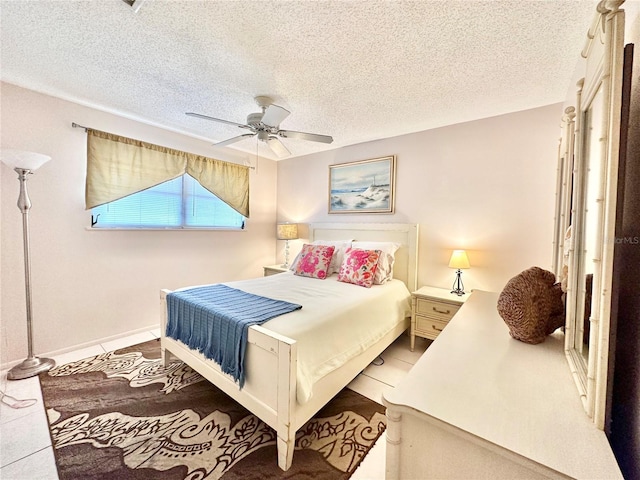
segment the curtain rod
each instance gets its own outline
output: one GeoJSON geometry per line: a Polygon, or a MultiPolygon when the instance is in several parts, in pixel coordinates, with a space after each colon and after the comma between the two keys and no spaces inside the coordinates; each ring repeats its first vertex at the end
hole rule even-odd
{"type": "MultiPolygon", "coordinates": [[[[74,128],[79,128],[84,129],[84,130],[86,133],[89,129],[89,127],[86,127],[81,125],[74,122],[72,122],[71,126],[74,128]]],[[[246,166],[252,170],[256,170],[256,166],[248,165],[243,165],[246,166]]],[[[236,163],[234,162],[229,162],[232,163],[236,163]]]]}

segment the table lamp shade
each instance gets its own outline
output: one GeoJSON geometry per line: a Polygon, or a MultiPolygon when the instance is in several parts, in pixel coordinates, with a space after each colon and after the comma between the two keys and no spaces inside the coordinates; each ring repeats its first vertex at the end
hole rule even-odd
{"type": "Polygon", "coordinates": [[[33,152],[7,149],[2,149],[0,152],[0,160],[6,165],[13,169],[18,168],[33,171],[35,171],[51,159],[49,156],[33,152]]]}
{"type": "Polygon", "coordinates": [[[465,250],[454,250],[451,256],[449,263],[449,268],[462,269],[466,269],[470,268],[470,264],[465,250]]]}
{"type": "Polygon", "coordinates": [[[294,240],[298,238],[298,224],[293,224],[286,223],[282,224],[277,224],[277,238],[280,240],[294,240]]]}

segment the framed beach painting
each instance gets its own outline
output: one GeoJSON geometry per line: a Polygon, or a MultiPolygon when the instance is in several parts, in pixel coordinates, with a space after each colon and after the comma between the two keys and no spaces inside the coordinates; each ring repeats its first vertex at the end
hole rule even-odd
{"type": "Polygon", "coordinates": [[[394,213],[394,192],[396,161],[396,156],[384,157],[329,166],[329,213],[394,213]]]}

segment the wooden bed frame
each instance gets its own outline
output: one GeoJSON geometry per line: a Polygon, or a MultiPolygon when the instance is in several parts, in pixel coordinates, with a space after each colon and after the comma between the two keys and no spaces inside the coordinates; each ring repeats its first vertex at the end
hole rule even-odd
{"type": "MultiPolygon", "coordinates": [[[[258,326],[250,326],[245,361],[246,381],[241,391],[231,377],[221,372],[219,365],[184,344],[166,336],[167,314],[166,296],[171,290],[162,289],[161,294],[161,349],[164,366],[168,365],[171,354],[183,361],[213,384],[277,431],[278,466],[283,470],[288,470],[292,464],[296,431],[300,428],[395,340],[409,325],[408,319],[367,350],[338,369],[325,376],[314,385],[312,398],[302,406],[296,400],[297,345],[296,341],[258,326]]],[[[401,245],[395,256],[394,277],[403,280],[410,291],[416,290],[418,224],[374,224],[320,223],[309,225],[309,240],[337,240],[352,239],[362,241],[392,241],[401,245]]]]}

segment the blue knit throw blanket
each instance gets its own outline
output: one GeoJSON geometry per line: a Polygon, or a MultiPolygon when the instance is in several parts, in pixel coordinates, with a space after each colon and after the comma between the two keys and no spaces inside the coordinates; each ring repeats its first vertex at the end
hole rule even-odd
{"type": "Polygon", "coordinates": [[[198,287],[167,294],[168,320],[166,335],[184,343],[220,365],[222,371],[231,375],[242,389],[245,380],[244,361],[247,344],[249,326],[263,323],[273,318],[303,308],[300,305],[255,295],[220,284],[198,287]]]}

